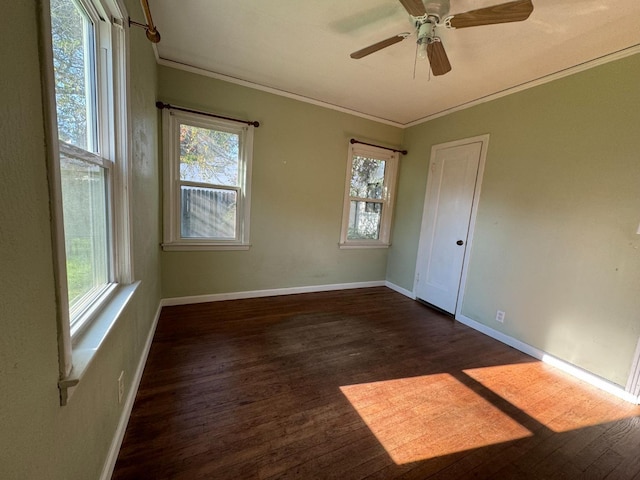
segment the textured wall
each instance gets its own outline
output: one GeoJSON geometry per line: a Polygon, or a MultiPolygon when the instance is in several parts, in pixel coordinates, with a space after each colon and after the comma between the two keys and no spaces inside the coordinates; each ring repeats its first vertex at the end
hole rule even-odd
{"type": "MultiPolygon", "coordinates": [[[[133,178],[134,270],[142,285],[73,395],[68,406],[59,407],[57,341],[54,284],[47,177],[40,80],[36,2],[5,2],[1,25],[0,60],[4,66],[0,78],[0,210],[0,450],[0,475],[3,480],[47,479],[82,480],[98,478],[101,471],[121,413],[117,400],[117,376],[124,369],[129,387],[159,302],[158,213],[157,114],[153,105],[155,94],[155,59],[142,31],[132,31],[132,74],[133,178]]],[[[142,18],[138,1],[127,2],[132,16],[142,18]]]]}
{"type": "Polygon", "coordinates": [[[251,249],[247,251],[162,252],[163,296],[170,297],[288,287],[381,280],[385,278],[387,249],[343,250],[338,249],[341,224],[348,141],[352,137],[400,146],[403,131],[396,128],[282,97],[162,66],[159,71],[159,98],[166,102],[235,117],[261,121],[261,126],[255,130],[254,144],[251,219],[251,249]]]}
{"type": "Polygon", "coordinates": [[[637,81],[640,75],[640,54],[409,128],[404,139],[410,154],[402,162],[393,249],[389,252],[388,280],[405,288],[412,289],[430,149],[435,144],[487,133],[491,135],[462,312],[467,316],[624,386],[640,330],[640,236],[635,233],[640,221],[640,92],[637,81]],[[497,309],[507,312],[504,326],[494,321],[497,309]]]}

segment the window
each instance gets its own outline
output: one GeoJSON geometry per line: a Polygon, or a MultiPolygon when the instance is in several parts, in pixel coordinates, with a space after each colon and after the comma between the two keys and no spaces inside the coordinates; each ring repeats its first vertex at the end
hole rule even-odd
{"type": "Polygon", "coordinates": [[[341,248],[356,247],[389,247],[390,231],[393,209],[395,182],[398,160],[398,154],[389,150],[355,143],[350,145],[348,158],[342,228],[340,244],[341,248]]]}
{"type": "Polygon", "coordinates": [[[116,284],[120,276],[114,261],[117,249],[114,233],[117,220],[113,202],[115,178],[118,174],[114,136],[114,76],[112,38],[112,26],[103,18],[109,18],[102,5],[72,0],[50,0],[55,99],[58,137],[60,185],[64,239],[64,250],[69,318],[72,336],[83,328],[98,304],[106,298],[116,284]]]}
{"type": "Polygon", "coordinates": [[[244,124],[176,110],[167,109],[163,111],[165,160],[165,220],[163,249],[167,250],[210,249],[248,249],[249,230],[250,185],[253,127],[244,124]]]}
{"type": "Polygon", "coordinates": [[[44,61],[47,69],[48,95],[51,104],[50,127],[51,185],[58,270],[57,280],[60,294],[61,384],[69,380],[73,365],[76,378],[86,359],[77,362],[73,359],[75,347],[92,327],[119,295],[121,285],[131,282],[129,239],[126,107],[126,57],[123,24],[123,18],[127,18],[118,0],[49,0],[50,17],[44,23],[46,52],[44,61]]]}

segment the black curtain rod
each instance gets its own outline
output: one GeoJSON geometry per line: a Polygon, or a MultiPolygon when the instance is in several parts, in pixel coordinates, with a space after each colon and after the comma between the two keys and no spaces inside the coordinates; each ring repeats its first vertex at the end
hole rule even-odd
{"type": "Polygon", "coordinates": [[[232,118],[209,113],[175,106],[158,101],[155,106],[161,110],[165,108],[176,110],[203,115],[211,117],[233,121],[257,127],[260,125],[258,121],[249,121],[232,118]]]}
{"type": "Polygon", "coordinates": [[[402,153],[403,155],[407,155],[408,151],[406,150],[400,150],[386,147],[378,145],[367,143],[352,138],[351,140],[350,138],[350,143],[353,144],[357,143],[365,145],[379,148],[399,153],[402,153]]]}

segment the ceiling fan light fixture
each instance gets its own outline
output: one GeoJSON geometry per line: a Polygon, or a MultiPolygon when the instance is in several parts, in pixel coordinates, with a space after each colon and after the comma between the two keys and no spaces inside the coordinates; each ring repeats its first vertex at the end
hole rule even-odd
{"type": "Polygon", "coordinates": [[[428,43],[425,39],[425,41],[418,41],[418,45],[417,54],[418,58],[422,60],[426,60],[427,58],[427,47],[428,43]]]}
{"type": "Polygon", "coordinates": [[[427,47],[429,40],[433,35],[434,31],[434,24],[428,21],[417,24],[417,46],[418,44],[417,54],[418,58],[423,59],[427,59],[427,47]]]}

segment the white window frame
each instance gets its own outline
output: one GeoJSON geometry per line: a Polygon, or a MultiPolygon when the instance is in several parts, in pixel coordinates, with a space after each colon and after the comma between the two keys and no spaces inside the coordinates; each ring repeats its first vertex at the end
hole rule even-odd
{"type": "Polygon", "coordinates": [[[129,142],[128,62],[128,32],[124,27],[128,15],[122,0],[75,0],[85,11],[95,25],[96,110],[98,118],[97,139],[99,155],[66,144],[58,139],[55,81],[53,63],[52,31],[49,0],[43,0],[41,4],[41,21],[43,81],[43,96],[45,103],[47,150],[52,217],[52,237],[57,294],[57,308],[59,363],[59,384],[61,405],[66,405],[72,393],[89,366],[110,330],[131,298],[140,282],[133,283],[129,195],[130,189],[130,166],[131,148],[129,142]],[[107,195],[107,217],[109,225],[110,255],[110,282],[74,313],[69,310],[60,164],[61,152],[94,164],[106,169],[107,195]]]}
{"type": "Polygon", "coordinates": [[[254,127],[240,122],[216,118],[205,115],[164,108],[163,115],[164,192],[164,206],[163,250],[245,250],[249,249],[251,181],[254,127]],[[231,189],[237,191],[236,222],[236,235],[234,239],[201,238],[181,237],[181,185],[189,185],[193,182],[181,182],[180,177],[180,124],[232,133],[239,135],[239,159],[238,186],[234,188],[209,184],[201,184],[207,187],[231,189]]]}
{"type": "Polygon", "coordinates": [[[339,248],[386,248],[390,246],[390,239],[395,197],[396,180],[399,161],[399,154],[392,150],[356,143],[352,143],[349,147],[346,175],[341,234],[339,248]],[[350,192],[353,164],[353,159],[358,156],[386,161],[382,199],[376,200],[351,197],[350,192]],[[382,204],[382,213],[380,223],[379,239],[348,239],[348,232],[350,209],[351,202],[356,200],[373,202],[382,204]]]}

